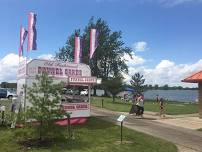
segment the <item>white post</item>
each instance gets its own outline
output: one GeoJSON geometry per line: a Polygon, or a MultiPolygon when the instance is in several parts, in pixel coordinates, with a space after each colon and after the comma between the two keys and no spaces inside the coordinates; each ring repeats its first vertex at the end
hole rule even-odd
{"type": "Polygon", "coordinates": [[[199,118],[201,118],[202,120],[202,83],[198,83],[198,89],[199,97],[198,95],[199,109],[199,118]]]}
{"type": "MultiPolygon", "coordinates": [[[[27,62],[27,57],[26,60],[26,64],[25,62],[26,66],[26,71],[25,78],[24,91],[24,112],[26,112],[26,108],[27,104],[26,105],[27,100],[26,102],[27,94],[27,83],[28,75],[27,62]]],[[[25,119],[26,119],[26,118],[25,117],[25,119]]]]}

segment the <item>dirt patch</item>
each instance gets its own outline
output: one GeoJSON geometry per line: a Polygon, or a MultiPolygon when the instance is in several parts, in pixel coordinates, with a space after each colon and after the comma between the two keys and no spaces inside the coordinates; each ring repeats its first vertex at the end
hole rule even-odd
{"type": "Polygon", "coordinates": [[[42,140],[38,139],[26,139],[28,140],[19,141],[18,144],[22,145],[25,149],[38,148],[42,147],[45,148],[50,147],[53,143],[53,139],[40,139],[42,140]]]}

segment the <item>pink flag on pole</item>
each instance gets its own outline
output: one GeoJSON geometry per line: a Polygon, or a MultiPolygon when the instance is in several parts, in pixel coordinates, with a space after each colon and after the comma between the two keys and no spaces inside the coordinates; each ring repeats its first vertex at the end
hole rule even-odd
{"type": "Polygon", "coordinates": [[[80,59],[79,63],[83,62],[82,61],[83,52],[84,44],[84,39],[82,38],[80,38],[80,52],[79,61],[80,59]]]}
{"type": "Polygon", "coordinates": [[[81,52],[80,48],[81,50],[80,43],[80,36],[79,38],[76,34],[75,36],[75,45],[74,58],[74,63],[79,63],[80,61],[80,50],[81,52]]]}
{"type": "Polygon", "coordinates": [[[21,26],[20,29],[20,38],[19,51],[19,57],[22,56],[23,56],[23,45],[26,38],[28,32],[27,31],[24,27],[21,26]]]}
{"type": "Polygon", "coordinates": [[[91,29],[90,34],[90,60],[92,58],[95,51],[98,45],[98,31],[95,29],[91,29]]]}
{"type": "Polygon", "coordinates": [[[30,12],[28,16],[28,46],[27,50],[29,51],[32,50],[36,50],[37,48],[36,37],[37,39],[37,34],[35,24],[36,26],[36,14],[32,12],[30,12]]]}

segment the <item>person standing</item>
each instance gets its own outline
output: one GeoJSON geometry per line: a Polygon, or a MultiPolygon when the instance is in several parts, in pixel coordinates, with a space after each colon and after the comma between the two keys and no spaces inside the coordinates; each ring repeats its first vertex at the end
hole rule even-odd
{"type": "Polygon", "coordinates": [[[139,106],[140,110],[139,113],[140,111],[140,116],[143,117],[144,111],[144,97],[145,96],[141,95],[139,101],[139,106]]]}
{"type": "Polygon", "coordinates": [[[137,111],[136,115],[139,115],[143,117],[144,109],[144,96],[142,95],[140,95],[137,100],[136,107],[137,105],[137,111]]]}
{"type": "Polygon", "coordinates": [[[159,101],[160,109],[160,118],[161,116],[165,117],[165,105],[163,97],[162,99],[161,97],[159,101]]]}
{"type": "Polygon", "coordinates": [[[157,93],[156,98],[157,105],[159,103],[160,99],[159,100],[159,95],[157,93]]]}
{"type": "Polygon", "coordinates": [[[137,97],[136,93],[133,97],[132,102],[132,104],[129,114],[132,115],[137,112],[136,101],[137,103],[137,97]]]}

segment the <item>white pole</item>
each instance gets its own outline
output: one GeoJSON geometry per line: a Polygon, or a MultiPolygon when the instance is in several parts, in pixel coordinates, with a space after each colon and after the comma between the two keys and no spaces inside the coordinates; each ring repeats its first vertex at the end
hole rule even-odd
{"type": "Polygon", "coordinates": [[[202,120],[202,84],[200,81],[198,84],[198,90],[199,98],[198,96],[199,108],[199,118],[201,118],[202,120]]]}

